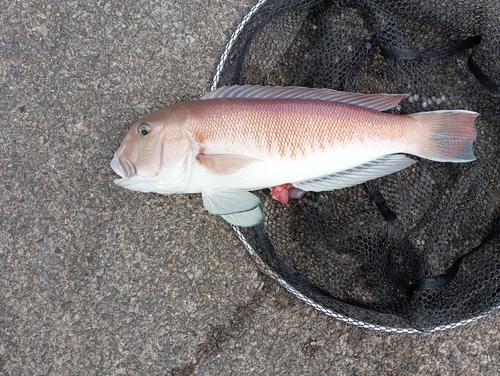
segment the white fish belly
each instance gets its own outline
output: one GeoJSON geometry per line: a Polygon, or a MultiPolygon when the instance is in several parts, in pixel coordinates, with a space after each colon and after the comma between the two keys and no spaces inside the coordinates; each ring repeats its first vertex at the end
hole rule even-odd
{"type": "Polygon", "coordinates": [[[237,189],[250,191],[267,188],[283,184],[303,181],[318,178],[349,169],[374,160],[389,154],[404,152],[401,145],[395,145],[394,142],[384,141],[369,146],[365,145],[354,145],[335,150],[328,150],[323,152],[292,160],[286,159],[265,160],[252,163],[231,175],[218,175],[210,172],[195,162],[190,181],[184,193],[197,193],[207,190],[228,190],[237,189]]]}

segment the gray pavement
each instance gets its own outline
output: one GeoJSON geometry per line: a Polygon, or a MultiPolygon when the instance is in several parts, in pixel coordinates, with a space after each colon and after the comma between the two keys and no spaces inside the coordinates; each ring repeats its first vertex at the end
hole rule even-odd
{"type": "Polygon", "coordinates": [[[130,1],[0,0],[0,339],[0,375],[202,375],[282,375],[396,375],[410,373],[420,375],[500,375],[499,312],[468,326],[441,333],[422,335],[391,335],[367,331],[332,320],[293,298],[259,272],[225,222],[205,212],[199,195],[164,197],[127,191],[111,184],[115,176],[108,163],[129,125],[136,119],[166,104],[197,97],[207,90],[216,62],[233,28],[254,2],[246,0],[130,1]]]}

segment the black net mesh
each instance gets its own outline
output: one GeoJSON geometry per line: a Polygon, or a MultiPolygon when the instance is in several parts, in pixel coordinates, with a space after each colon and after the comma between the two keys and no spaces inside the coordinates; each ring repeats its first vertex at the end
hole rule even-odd
{"type": "Polygon", "coordinates": [[[500,198],[500,142],[499,138],[500,114],[500,6],[496,0],[381,0],[319,1],[268,0],[259,2],[238,26],[223,55],[214,79],[214,87],[237,84],[290,85],[324,88],[367,93],[410,93],[410,97],[392,111],[403,114],[427,110],[464,109],[476,111],[482,114],[477,121],[478,139],[475,144],[477,161],[464,164],[439,163],[423,160],[401,172],[359,186],[323,193],[307,193],[303,199],[283,205],[271,198],[268,190],[259,192],[266,219],[262,226],[246,229],[235,229],[262,269],[303,300],[334,317],[371,328],[394,331],[429,331],[447,328],[474,320],[500,306],[499,202],[500,198]]]}

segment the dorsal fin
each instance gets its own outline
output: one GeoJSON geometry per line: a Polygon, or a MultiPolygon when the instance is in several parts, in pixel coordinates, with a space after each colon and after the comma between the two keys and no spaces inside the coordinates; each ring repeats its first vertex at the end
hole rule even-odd
{"type": "Polygon", "coordinates": [[[236,85],[234,86],[225,86],[205,94],[200,99],[204,100],[208,99],[225,98],[246,98],[269,99],[303,99],[320,100],[338,102],[356,105],[380,111],[384,111],[395,107],[402,100],[409,96],[405,94],[367,94],[346,92],[329,89],[321,89],[301,87],[262,86],[256,85],[236,85]]]}

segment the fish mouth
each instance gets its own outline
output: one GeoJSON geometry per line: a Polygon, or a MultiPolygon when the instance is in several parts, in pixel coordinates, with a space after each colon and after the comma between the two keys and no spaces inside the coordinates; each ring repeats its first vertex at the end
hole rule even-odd
{"type": "Polygon", "coordinates": [[[127,179],[134,177],[136,174],[136,169],[133,163],[126,158],[122,157],[118,157],[115,155],[112,160],[110,164],[111,168],[120,176],[127,179]]]}

